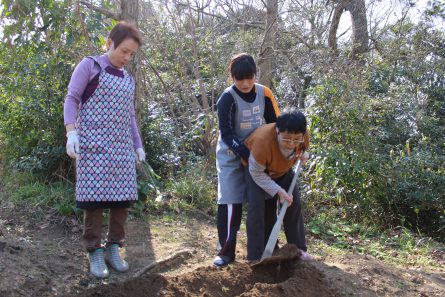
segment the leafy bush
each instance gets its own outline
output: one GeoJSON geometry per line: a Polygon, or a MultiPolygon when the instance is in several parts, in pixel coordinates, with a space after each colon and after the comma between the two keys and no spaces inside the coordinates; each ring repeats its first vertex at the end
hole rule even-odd
{"type": "Polygon", "coordinates": [[[416,126],[423,121],[414,117],[423,107],[415,104],[410,84],[399,85],[393,84],[384,98],[382,94],[371,97],[364,92],[363,84],[367,80],[366,76],[362,77],[349,73],[349,79],[345,79],[328,77],[317,85],[311,92],[312,103],[309,112],[314,157],[309,164],[308,182],[310,186],[308,201],[315,210],[323,206],[339,207],[343,217],[358,222],[372,223],[377,222],[386,227],[402,225],[439,236],[445,235],[445,183],[444,158],[439,146],[422,136],[416,126]]]}
{"type": "Polygon", "coordinates": [[[144,141],[144,148],[146,151],[147,161],[153,168],[157,172],[167,175],[172,172],[177,164],[179,159],[177,151],[174,125],[174,121],[170,119],[163,113],[162,109],[153,104],[150,108],[150,113],[144,113],[141,122],[141,135],[144,141]]]}
{"type": "Polygon", "coordinates": [[[171,194],[182,206],[187,207],[187,205],[191,206],[211,214],[215,214],[216,204],[216,185],[214,173],[217,171],[212,168],[206,168],[205,164],[199,163],[195,163],[185,167],[179,176],[175,178],[167,185],[167,189],[171,194]]]}

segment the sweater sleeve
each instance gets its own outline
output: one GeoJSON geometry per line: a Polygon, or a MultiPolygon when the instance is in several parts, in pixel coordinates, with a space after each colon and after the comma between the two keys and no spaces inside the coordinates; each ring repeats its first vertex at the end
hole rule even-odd
{"type": "Polygon", "coordinates": [[[234,124],[236,112],[236,106],[233,96],[228,92],[224,92],[220,97],[217,103],[218,121],[221,137],[225,144],[237,155],[246,160],[248,160],[249,154],[250,154],[248,148],[244,145],[239,136],[235,133],[235,129],[234,124]]]}
{"type": "Polygon", "coordinates": [[[267,124],[276,122],[277,117],[280,115],[280,111],[277,103],[272,92],[268,87],[264,87],[265,103],[265,107],[264,118],[267,124]]]}
{"type": "Polygon", "coordinates": [[[78,110],[79,106],[81,102],[81,97],[85,90],[90,80],[91,72],[94,66],[94,61],[89,58],[84,58],[76,67],[72,75],[68,86],[68,90],[67,94],[65,98],[64,107],[64,125],[75,124],[78,110]]]}
{"type": "Polygon", "coordinates": [[[270,176],[265,173],[265,166],[262,165],[257,162],[254,157],[252,153],[249,157],[249,174],[250,172],[252,178],[256,184],[272,197],[276,195],[278,191],[282,189],[270,176]]]}

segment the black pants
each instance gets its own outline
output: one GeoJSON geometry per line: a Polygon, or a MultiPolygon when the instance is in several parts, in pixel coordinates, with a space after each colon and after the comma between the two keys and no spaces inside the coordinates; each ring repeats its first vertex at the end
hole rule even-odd
{"type": "MultiPolygon", "coordinates": [[[[259,187],[253,180],[247,167],[245,177],[248,203],[247,208],[247,218],[246,222],[247,240],[247,260],[256,260],[260,259],[276,220],[276,216],[278,199],[278,195],[270,199],[266,199],[266,192],[259,187]]],[[[293,203],[288,207],[283,220],[284,229],[286,237],[288,243],[294,244],[302,250],[307,251],[305,239],[304,220],[301,207],[300,194],[296,185],[293,191],[293,203]]],[[[274,181],[287,191],[294,175],[294,173],[291,169],[286,175],[274,181]]]]}
{"type": "Polygon", "coordinates": [[[218,256],[224,256],[228,257],[232,260],[236,259],[235,258],[236,244],[237,236],[237,232],[239,231],[241,222],[242,214],[242,204],[219,204],[218,207],[217,219],[218,239],[219,244],[218,251],[219,249],[218,256]]]}

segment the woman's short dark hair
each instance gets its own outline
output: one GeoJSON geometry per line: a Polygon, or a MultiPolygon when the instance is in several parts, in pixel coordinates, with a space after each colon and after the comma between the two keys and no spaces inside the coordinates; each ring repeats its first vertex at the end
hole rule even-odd
{"type": "Polygon", "coordinates": [[[307,120],[305,115],[301,111],[294,109],[289,109],[291,110],[286,110],[278,116],[276,121],[276,125],[279,131],[280,132],[297,133],[301,133],[305,134],[307,129],[307,120]]]}
{"type": "Polygon", "coordinates": [[[114,48],[117,48],[124,40],[129,39],[133,39],[140,47],[142,44],[142,38],[140,33],[138,29],[135,24],[122,21],[115,25],[111,31],[110,32],[108,37],[112,40],[114,44],[114,48]]]}
{"type": "Polygon", "coordinates": [[[231,77],[233,77],[238,80],[249,79],[253,78],[257,74],[257,69],[256,64],[252,56],[246,53],[241,53],[232,57],[229,63],[228,67],[228,71],[231,77]]]}

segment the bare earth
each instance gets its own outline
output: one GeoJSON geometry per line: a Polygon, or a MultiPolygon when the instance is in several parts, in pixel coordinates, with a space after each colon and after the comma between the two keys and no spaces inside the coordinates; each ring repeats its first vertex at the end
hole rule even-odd
{"type": "MultiPolygon", "coordinates": [[[[312,262],[303,262],[298,260],[253,267],[243,261],[245,254],[245,234],[240,232],[237,262],[226,268],[218,269],[212,266],[212,260],[215,254],[216,232],[213,218],[198,214],[194,217],[177,214],[170,219],[166,216],[155,218],[152,223],[130,217],[127,229],[127,246],[124,252],[130,265],[130,271],[121,275],[111,270],[111,276],[105,280],[97,280],[89,275],[86,254],[80,245],[81,222],[74,218],[63,218],[51,212],[37,217],[16,208],[11,204],[0,201],[0,296],[210,296],[395,296],[445,296],[445,267],[431,271],[414,267],[389,265],[370,256],[351,253],[343,256],[337,255],[322,257],[315,255],[317,260],[312,262]],[[134,277],[147,265],[173,255],[183,249],[193,250],[192,253],[157,266],[138,277],[134,277]]],[[[445,264],[443,254],[437,260],[445,264]]]]}

